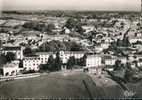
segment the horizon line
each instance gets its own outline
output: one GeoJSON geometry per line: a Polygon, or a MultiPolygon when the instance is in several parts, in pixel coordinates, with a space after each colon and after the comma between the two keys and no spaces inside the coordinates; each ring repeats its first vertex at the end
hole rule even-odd
{"type": "Polygon", "coordinates": [[[17,9],[13,10],[8,9],[4,10],[1,10],[1,12],[6,11],[28,11],[26,12],[35,11],[72,11],[83,12],[87,11],[94,12],[141,12],[141,10],[69,10],[63,9],[65,10],[61,9],[58,10],[54,9],[46,9],[48,10],[44,9],[42,9],[36,10],[38,9],[34,10],[35,9],[31,10],[22,9],[20,10],[17,9]]]}

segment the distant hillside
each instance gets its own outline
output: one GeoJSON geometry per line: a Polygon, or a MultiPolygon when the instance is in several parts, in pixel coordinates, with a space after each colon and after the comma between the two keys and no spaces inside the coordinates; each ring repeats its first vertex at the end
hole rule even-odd
{"type": "Polygon", "coordinates": [[[140,12],[130,11],[81,11],[67,10],[44,10],[30,11],[22,11],[24,10],[20,11],[21,10],[17,11],[2,11],[3,14],[10,14],[25,15],[32,15],[30,14],[35,15],[41,15],[42,13],[42,15],[58,17],[72,17],[81,16],[79,17],[83,16],[87,16],[90,15],[88,16],[92,15],[91,16],[95,14],[98,16],[102,15],[102,14],[106,13],[110,14],[108,13],[116,13],[120,15],[123,14],[132,14],[133,13],[137,14],[140,12]]]}

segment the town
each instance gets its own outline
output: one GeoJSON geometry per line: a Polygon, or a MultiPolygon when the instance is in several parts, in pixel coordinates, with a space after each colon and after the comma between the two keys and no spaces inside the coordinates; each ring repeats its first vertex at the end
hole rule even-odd
{"type": "MultiPolygon", "coordinates": [[[[115,82],[125,87],[125,84],[131,82],[137,82],[141,81],[142,77],[142,24],[142,20],[138,12],[88,12],[66,11],[68,12],[60,11],[27,12],[21,11],[3,11],[0,20],[0,71],[1,79],[7,79],[26,75],[39,73],[39,75],[48,73],[61,72],[66,72],[70,73],[79,70],[83,73],[85,73],[96,80],[96,84],[101,85],[98,80],[102,76],[106,82],[110,79],[115,82]],[[109,75],[109,79],[107,79],[109,75]]],[[[105,85],[110,85],[113,83],[109,83],[105,85]]]]}

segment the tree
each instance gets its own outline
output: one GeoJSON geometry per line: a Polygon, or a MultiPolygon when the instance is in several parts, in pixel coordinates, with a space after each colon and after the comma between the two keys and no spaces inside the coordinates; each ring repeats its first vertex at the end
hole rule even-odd
{"type": "Polygon", "coordinates": [[[1,67],[5,64],[7,63],[7,59],[5,55],[3,54],[1,54],[0,57],[0,67],[1,67]]]}
{"type": "Polygon", "coordinates": [[[2,46],[2,40],[0,40],[0,50],[2,46]]]}
{"type": "Polygon", "coordinates": [[[58,52],[57,51],[56,56],[54,66],[54,67],[57,71],[61,69],[62,63],[62,61],[60,57],[60,53],[58,52]]]}
{"type": "Polygon", "coordinates": [[[116,43],[117,46],[123,46],[123,41],[119,39],[118,39],[116,43]]]}
{"type": "Polygon", "coordinates": [[[133,72],[132,67],[131,69],[131,64],[130,63],[126,63],[126,67],[125,65],[126,69],[125,76],[126,81],[130,81],[134,73],[133,72]]]}
{"type": "Polygon", "coordinates": [[[114,67],[114,71],[122,69],[121,68],[121,61],[120,60],[116,60],[115,63],[114,67]]]}
{"type": "Polygon", "coordinates": [[[78,65],[82,66],[86,66],[86,62],[87,56],[85,53],[84,55],[81,59],[80,57],[80,64],[78,65]]]}
{"type": "Polygon", "coordinates": [[[67,69],[72,69],[75,64],[76,64],[75,57],[73,56],[71,56],[68,61],[67,64],[67,69]]]}
{"type": "Polygon", "coordinates": [[[15,60],[15,54],[11,52],[7,52],[6,57],[7,61],[10,62],[14,60],[15,60]]]}
{"type": "Polygon", "coordinates": [[[23,53],[25,56],[33,54],[32,49],[29,47],[28,47],[24,49],[23,52],[23,53]]]}
{"type": "Polygon", "coordinates": [[[25,28],[32,30],[41,31],[45,30],[46,26],[45,28],[45,23],[40,22],[36,21],[28,21],[30,22],[26,22],[23,26],[25,28]]]}
{"type": "Polygon", "coordinates": [[[41,71],[46,71],[47,69],[47,64],[42,64],[39,66],[40,70],[41,71]]]}
{"type": "Polygon", "coordinates": [[[81,25],[79,17],[78,19],[76,18],[69,18],[66,23],[65,26],[66,27],[71,30],[74,30],[79,33],[83,33],[84,31],[81,25]]]}
{"type": "Polygon", "coordinates": [[[23,60],[20,60],[19,67],[19,68],[23,68],[23,60]]]}
{"type": "Polygon", "coordinates": [[[78,44],[76,42],[72,42],[71,47],[71,49],[69,50],[74,51],[81,51],[82,49],[82,47],[78,44]]]}
{"type": "Polygon", "coordinates": [[[54,60],[53,55],[50,55],[48,59],[48,64],[47,62],[48,68],[46,68],[50,71],[54,71],[55,70],[54,67],[54,62],[55,64],[54,60]]]}
{"type": "Polygon", "coordinates": [[[27,22],[25,23],[24,23],[23,27],[25,28],[32,29],[33,27],[33,22],[27,22]]]}
{"type": "Polygon", "coordinates": [[[66,23],[65,26],[66,27],[71,30],[74,28],[75,28],[76,24],[77,24],[77,20],[73,18],[69,18],[66,23]]]}
{"type": "Polygon", "coordinates": [[[129,40],[128,36],[124,38],[123,41],[123,46],[127,47],[131,45],[129,41],[129,40]]]}
{"type": "Polygon", "coordinates": [[[81,33],[79,34],[83,34],[84,31],[80,23],[78,23],[75,28],[76,28],[76,32],[81,33]]]}
{"type": "Polygon", "coordinates": [[[47,30],[45,31],[49,32],[53,32],[51,31],[55,29],[55,25],[51,23],[52,24],[48,24],[47,26],[47,30]]]}

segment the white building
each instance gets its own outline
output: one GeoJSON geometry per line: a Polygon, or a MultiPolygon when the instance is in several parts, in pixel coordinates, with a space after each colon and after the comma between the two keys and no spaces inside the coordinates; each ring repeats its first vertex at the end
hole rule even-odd
{"type": "Polygon", "coordinates": [[[142,59],[139,59],[137,63],[138,67],[142,67],[142,59]]]}
{"type": "Polygon", "coordinates": [[[104,64],[110,66],[112,66],[116,64],[114,63],[118,60],[120,60],[122,64],[126,64],[127,62],[127,58],[125,57],[117,57],[113,56],[109,55],[111,56],[105,56],[104,59],[104,64]]]}
{"type": "Polygon", "coordinates": [[[125,57],[118,57],[117,59],[121,61],[122,64],[126,64],[127,62],[127,58],[125,57]]]}
{"type": "Polygon", "coordinates": [[[116,59],[112,58],[114,59],[105,59],[105,65],[110,65],[111,66],[115,65],[116,59]]]}
{"type": "Polygon", "coordinates": [[[142,37],[130,37],[129,39],[130,43],[136,43],[138,41],[142,42],[142,37]]]}
{"type": "Polygon", "coordinates": [[[87,68],[89,72],[90,73],[94,73],[101,74],[102,58],[100,56],[96,55],[88,55],[86,61],[86,65],[85,70],[87,68]]]}
{"type": "Polygon", "coordinates": [[[83,30],[85,30],[85,33],[87,33],[94,30],[94,26],[82,26],[83,30]]]}
{"type": "Polygon", "coordinates": [[[56,54],[52,52],[37,52],[36,55],[40,58],[41,64],[46,64],[48,61],[49,56],[52,55],[54,59],[56,56],[56,54]]]}
{"type": "Polygon", "coordinates": [[[104,49],[105,49],[109,48],[110,44],[108,43],[101,43],[101,47],[104,49]]]}
{"type": "Polygon", "coordinates": [[[87,52],[81,51],[62,51],[60,52],[60,56],[61,58],[63,63],[67,63],[68,59],[73,56],[77,59],[78,59],[82,58],[85,54],[87,52]]]}
{"type": "Polygon", "coordinates": [[[38,56],[33,56],[29,57],[25,57],[23,60],[23,69],[28,70],[33,70],[38,71],[39,69],[39,65],[43,63],[42,62],[38,56]]]}
{"type": "Polygon", "coordinates": [[[5,33],[1,33],[0,35],[0,39],[6,41],[9,39],[9,34],[5,33]]]}
{"type": "Polygon", "coordinates": [[[71,33],[70,29],[67,28],[67,27],[63,27],[65,28],[63,29],[65,34],[67,34],[71,33]]]}
{"type": "Polygon", "coordinates": [[[2,53],[6,54],[5,55],[9,52],[11,52],[15,54],[17,60],[18,59],[23,59],[23,48],[21,47],[15,47],[9,46],[11,47],[3,47],[2,53]]]}
{"type": "Polygon", "coordinates": [[[5,65],[1,68],[3,76],[10,76],[17,75],[19,71],[19,61],[14,61],[11,63],[9,63],[5,65]]]}
{"type": "Polygon", "coordinates": [[[103,51],[103,47],[101,46],[96,46],[95,49],[96,54],[97,53],[101,53],[103,51]]]}
{"type": "MultiPolygon", "coordinates": [[[[28,57],[24,57],[23,62],[23,68],[27,70],[33,70],[38,71],[39,69],[39,65],[43,64],[47,64],[48,63],[48,59],[51,54],[55,60],[56,56],[56,53],[50,52],[37,52],[36,55],[35,55],[28,57]]],[[[69,58],[73,56],[77,59],[79,59],[84,56],[85,52],[78,51],[78,52],[63,51],[59,51],[61,52],[59,53],[63,64],[66,64],[69,58]]]]}

